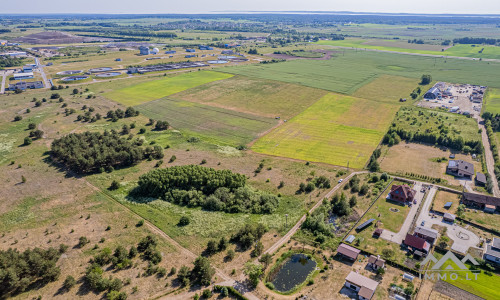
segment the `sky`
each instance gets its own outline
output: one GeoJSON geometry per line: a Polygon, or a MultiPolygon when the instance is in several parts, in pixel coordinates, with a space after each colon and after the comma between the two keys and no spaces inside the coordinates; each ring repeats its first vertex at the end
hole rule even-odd
{"type": "Polygon", "coordinates": [[[494,0],[403,0],[281,0],[251,0],[247,1],[237,0],[148,0],[144,1],[138,0],[24,0],[20,1],[0,0],[0,14],[51,13],[92,13],[115,14],[158,14],[181,13],[209,13],[227,11],[233,12],[246,11],[342,11],[365,12],[412,13],[425,13],[474,14],[500,14],[500,0],[494,0]]]}

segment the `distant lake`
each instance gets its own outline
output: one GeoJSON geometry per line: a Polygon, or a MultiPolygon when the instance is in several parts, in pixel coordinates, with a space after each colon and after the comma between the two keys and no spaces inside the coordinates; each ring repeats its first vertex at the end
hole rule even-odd
{"type": "Polygon", "coordinates": [[[271,281],[277,291],[286,292],[305,281],[309,274],[315,269],[317,264],[314,260],[310,259],[304,254],[294,254],[283,264],[279,270],[273,277],[271,281]]]}

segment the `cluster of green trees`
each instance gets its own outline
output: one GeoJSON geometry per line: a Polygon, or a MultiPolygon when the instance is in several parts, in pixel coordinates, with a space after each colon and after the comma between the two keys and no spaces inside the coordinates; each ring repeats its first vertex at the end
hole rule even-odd
{"type": "MultiPolygon", "coordinates": [[[[500,181],[500,157],[498,153],[498,146],[496,140],[495,131],[500,131],[500,122],[496,119],[498,115],[494,116],[490,113],[483,113],[483,117],[485,120],[485,125],[486,131],[490,144],[490,148],[492,152],[495,164],[494,167],[494,171],[497,181],[500,181]]],[[[490,193],[493,189],[493,183],[491,177],[487,173],[487,184],[486,188],[490,193]]]]}
{"type": "Polygon", "coordinates": [[[158,197],[170,202],[181,205],[186,205],[192,207],[197,207],[201,206],[205,209],[215,211],[223,211],[233,213],[244,212],[273,214],[279,203],[278,197],[274,195],[260,191],[257,191],[246,185],[246,177],[240,174],[234,173],[229,170],[217,170],[210,168],[197,165],[184,165],[161,169],[155,169],[143,175],[139,178],[138,186],[132,193],[139,196],[158,197]]]}
{"type": "Polygon", "coordinates": [[[109,110],[106,115],[106,118],[109,119],[114,122],[118,121],[118,119],[126,118],[131,117],[137,116],[141,113],[137,110],[136,111],[133,107],[129,107],[124,111],[119,108],[113,111],[114,110],[109,110]]]}
{"type": "Polygon", "coordinates": [[[163,150],[160,146],[149,147],[147,152],[137,144],[122,138],[115,132],[104,131],[104,133],[93,132],[75,133],[70,134],[58,139],[54,140],[51,146],[51,155],[55,160],[60,162],[73,171],[79,173],[85,173],[111,171],[115,168],[130,166],[136,164],[142,160],[149,157],[159,159],[163,157],[163,150]]]}
{"type": "Polygon", "coordinates": [[[260,223],[257,224],[253,223],[251,224],[247,224],[231,237],[231,241],[236,243],[244,250],[248,249],[258,241],[262,238],[262,237],[268,230],[266,226],[260,223]]]}
{"type": "Polygon", "coordinates": [[[248,54],[252,54],[257,55],[258,53],[257,49],[256,48],[254,49],[250,48],[252,49],[249,49],[248,54]]]}
{"type": "Polygon", "coordinates": [[[187,266],[182,266],[177,274],[177,278],[183,286],[188,286],[191,282],[200,284],[206,286],[210,284],[215,273],[215,269],[211,265],[209,260],[205,257],[200,256],[196,259],[194,263],[194,267],[190,270],[187,266]]]}
{"type": "Polygon", "coordinates": [[[432,81],[432,76],[428,74],[423,74],[425,75],[422,75],[420,84],[425,85],[430,84],[432,81]]]}
{"type": "Polygon", "coordinates": [[[1,56],[0,59],[0,69],[13,67],[20,66],[24,64],[24,58],[18,58],[7,56],[1,56]]]}
{"type": "Polygon", "coordinates": [[[498,43],[500,43],[500,39],[487,38],[473,37],[465,37],[461,38],[457,38],[453,40],[453,43],[457,44],[482,44],[495,45],[498,43]]]}
{"type": "Polygon", "coordinates": [[[409,142],[424,143],[443,146],[466,153],[473,153],[482,154],[482,143],[478,140],[466,140],[461,136],[452,136],[446,126],[440,126],[439,131],[435,131],[427,130],[423,132],[419,131],[414,131],[396,127],[395,122],[384,136],[382,142],[390,146],[397,144],[402,140],[409,142]]]}
{"type": "MultiPolygon", "coordinates": [[[[45,250],[38,248],[33,248],[21,252],[16,249],[0,250],[0,296],[4,297],[10,294],[15,294],[25,291],[33,284],[37,286],[56,281],[59,277],[60,273],[60,269],[56,264],[62,252],[52,248],[45,250]]],[[[66,249],[64,246],[60,249],[66,249]]]]}
{"type": "Polygon", "coordinates": [[[376,172],[380,171],[380,166],[378,162],[378,158],[379,158],[381,154],[381,150],[382,149],[379,148],[375,149],[370,157],[367,167],[371,172],[376,172]]]}
{"type": "Polygon", "coordinates": [[[331,188],[331,184],[329,179],[325,176],[321,175],[321,176],[315,178],[307,183],[300,183],[299,186],[298,190],[296,192],[297,194],[306,193],[306,194],[310,193],[316,189],[314,188],[325,189],[331,188]]]}
{"type": "Polygon", "coordinates": [[[416,99],[421,93],[422,92],[421,87],[418,87],[414,89],[410,95],[412,99],[416,99]]]}

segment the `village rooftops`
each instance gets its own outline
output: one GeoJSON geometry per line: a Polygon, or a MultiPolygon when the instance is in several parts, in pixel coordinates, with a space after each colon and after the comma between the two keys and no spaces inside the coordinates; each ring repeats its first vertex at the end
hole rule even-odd
{"type": "Polygon", "coordinates": [[[485,205],[492,205],[496,207],[500,206],[500,198],[480,194],[464,192],[463,195],[463,201],[467,203],[468,204],[473,203],[480,206],[485,205]]]}
{"type": "Polygon", "coordinates": [[[361,275],[355,272],[351,271],[348,275],[345,280],[348,282],[360,287],[361,287],[358,293],[358,295],[366,299],[371,299],[379,283],[376,281],[361,275]]]}
{"type": "Polygon", "coordinates": [[[383,267],[385,263],[385,260],[373,255],[371,255],[368,260],[368,263],[375,265],[378,267],[383,267]]]}
{"type": "Polygon", "coordinates": [[[448,170],[452,172],[458,173],[459,176],[473,176],[474,174],[474,168],[473,164],[462,160],[450,160],[448,163],[448,170]]]}
{"type": "Polygon", "coordinates": [[[421,250],[424,250],[428,252],[430,249],[430,245],[425,239],[415,236],[408,234],[407,233],[405,240],[404,239],[404,244],[413,248],[421,250]]]}
{"type": "Polygon", "coordinates": [[[337,250],[338,252],[339,253],[355,261],[360,253],[360,250],[357,249],[348,245],[341,243],[343,244],[340,244],[337,250]]]}

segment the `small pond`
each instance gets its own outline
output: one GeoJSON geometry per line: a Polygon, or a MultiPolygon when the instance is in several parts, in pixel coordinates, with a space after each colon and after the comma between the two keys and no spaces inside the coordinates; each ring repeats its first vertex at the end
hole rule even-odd
{"type": "Polygon", "coordinates": [[[315,270],[317,264],[314,260],[310,259],[304,254],[294,254],[284,262],[279,270],[272,277],[272,283],[277,291],[281,292],[285,292],[289,291],[306,280],[308,276],[311,272],[315,270]]]}

